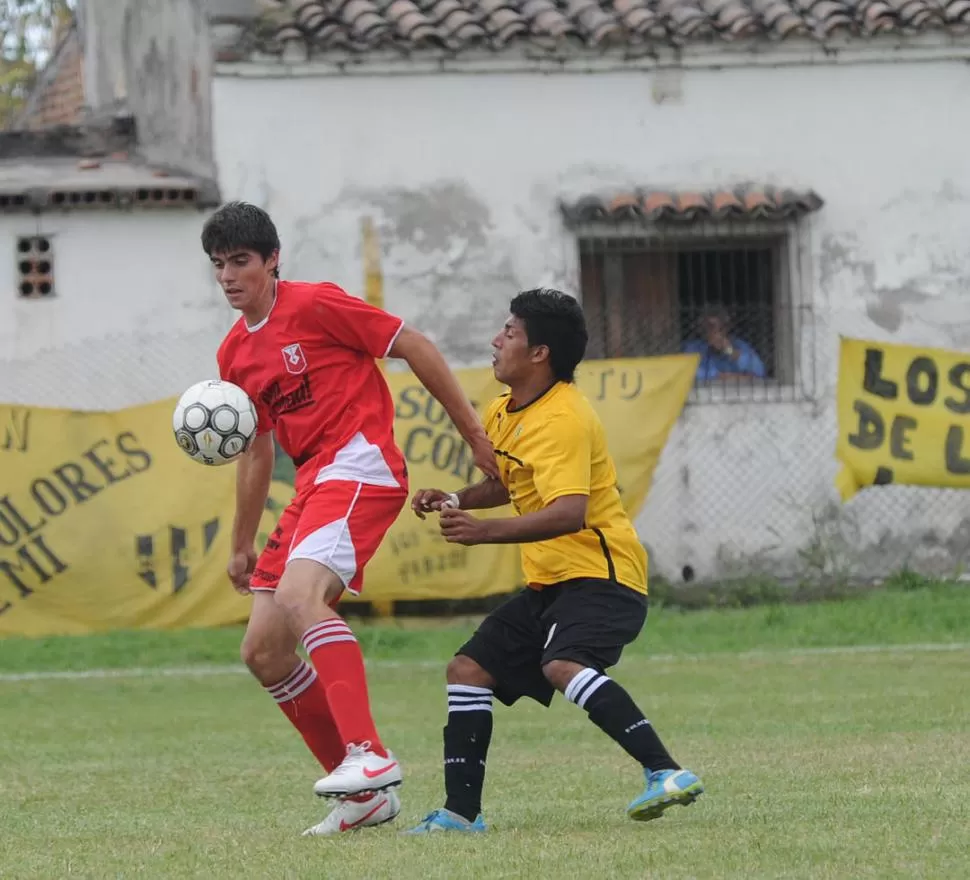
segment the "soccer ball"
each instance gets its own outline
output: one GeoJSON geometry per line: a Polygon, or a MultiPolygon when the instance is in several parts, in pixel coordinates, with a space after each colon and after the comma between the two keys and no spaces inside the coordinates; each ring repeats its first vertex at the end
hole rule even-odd
{"type": "Polygon", "coordinates": [[[173,428],[176,440],[181,449],[194,460],[210,466],[220,466],[230,463],[249,448],[256,434],[257,416],[254,404],[245,392],[233,383],[219,380],[204,380],[188,388],[179,399],[173,414],[173,428]]]}

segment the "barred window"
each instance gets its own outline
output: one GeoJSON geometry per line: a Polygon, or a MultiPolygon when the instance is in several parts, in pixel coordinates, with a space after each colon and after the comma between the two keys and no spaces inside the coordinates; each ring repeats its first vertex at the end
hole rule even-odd
{"type": "Polygon", "coordinates": [[[799,294],[800,259],[794,230],[755,224],[718,226],[645,232],[642,228],[623,236],[614,229],[605,234],[579,234],[581,296],[590,331],[588,358],[636,357],[694,351],[702,357],[692,397],[693,401],[794,400],[806,396],[806,377],[798,358],[806,308],[799,294]]]}

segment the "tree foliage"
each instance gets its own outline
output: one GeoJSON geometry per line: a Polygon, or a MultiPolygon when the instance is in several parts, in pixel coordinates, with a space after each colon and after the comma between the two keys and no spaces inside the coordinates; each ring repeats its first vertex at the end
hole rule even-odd
{"type": "Polygon", "coordinates": [[[0,127],[5,128],[9,126],[26,100],[37,76],[67,30],[73,16],[74,0],[0,0],[0,127]]]}

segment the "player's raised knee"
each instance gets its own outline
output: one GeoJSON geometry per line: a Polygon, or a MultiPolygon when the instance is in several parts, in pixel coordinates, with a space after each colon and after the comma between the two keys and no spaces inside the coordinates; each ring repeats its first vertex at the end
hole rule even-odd
{"type": "Polygon", "coordinates": [[[255,673],[257,667],[259,666],[261,653],[256,643],[244,638],[240,646],[240,657],[242,661],[251,671],[255,673]]]}
{"type": "Polygon", "coordinates": [[[563,692],[576,674],[584,669],[581,665],[569,660],[552,660],[542,666],[542,672],[545,677],[558,691],[563,692]]]}
{"type": "Polygon", "coordinates": [[[300,559],[289,562],[275,593],[276,605],[291,614],[305,611],[312,608],[315,604],[323,604],[327,586],[326,575],[332,574],[324,567],[309,560],[300,559]]]}
{"type": "Polygon", "coordinates": [[[481,687],[494,687],[494,680],[476,661],[467,656],[459,654],[452,658],[446,670],[447,684],[457,684],[481,687]]]}
{"type": "Polygon", "coordinates": [[[311,603],[313,595],[313,584],[308,578],[296,576],[285,576],[280,582],[274,594],[276,604],[285,612],[293,613],[301,610],[311,603]]]}
{"type": "Polygon", "coordinates": [[[275,604],[283,611],[294,630],[302,633],[322,620],[336,616],[333,606],[345,588],[339,576],[326,566],[307,559],[296,559],[289,563],[275,592],[275,604]]]}
{"type": "Polygon", "coordinates": [[[240,647],[240,657],[255,678],[265,685],[275,684],[283,678],[292,666],[293,659],[292,652],[281,651],[271,641],[257,637],[245,637],[240,647]]]}

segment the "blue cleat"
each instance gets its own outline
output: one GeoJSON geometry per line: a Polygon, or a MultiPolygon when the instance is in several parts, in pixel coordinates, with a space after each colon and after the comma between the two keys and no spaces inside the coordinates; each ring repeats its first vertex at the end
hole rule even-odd
{"type": "Polygon", "coordinates": [[[434,811],[424,818],[417,826],[404,832],[406,834],[422,834],[446,831],[461,832],[486,832],[486,826],[480,813],[473,822],[449,810],[442,808],[434,811]]]}
{"type": "Polygon", "coordinates": [[[645,771],[646,787],[643,794],[630,803],[627,809],[627,815],[632,819],[639,821],[646,821],[661,817],[666,809],[676,804],[689,807],[703,792],[704,787],[700,779],[689,770],[679,770],[645,771]]]}

